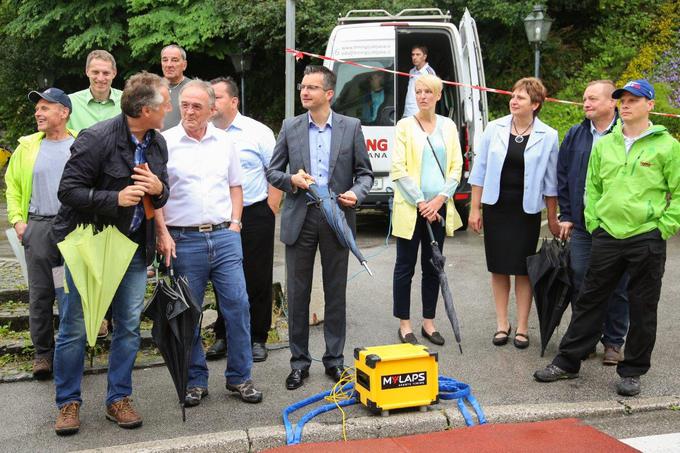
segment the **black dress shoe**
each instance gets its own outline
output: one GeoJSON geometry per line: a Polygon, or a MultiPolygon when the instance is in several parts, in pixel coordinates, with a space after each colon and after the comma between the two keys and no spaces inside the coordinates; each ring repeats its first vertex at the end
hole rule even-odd
{"type": "Polygon", "coordinates": [[[209,347],[206,351],[205,355],[207,360],[216,360],[226,357],[227,347],[226,343],[224,339],[217,339],[213,345],[209,347]]]}
{"type": "Polygon", "coordinates": [[[340,381],[340,380],[343,376],[343,374],[347,368],[347,367],[343,365],[338,365],[340,366],[335,366],[327,368],[326,367],[325,374],[327,375],[333,379],[336,382],[340,381]]]}
{"type": "Polygon", "coordinates": [[[440,346],[445,344],[445,340],[444,339],[438,331],[433,331],[432,334],[428,334],[424,328],[425,327],[421,327],[421,332],[422,336],[429,340],[432,343],[436,345],[440,345],[440,346]]]}
{"type": "Polygon", "coordinates": [[[309,376],[309,371],[305,369],[293,369],[287,377],[286,380],[286,388],[289,390],[293,390],[298,388],[303,385],[303,380],[309,376]]]}
{"type": "Polygon", "coordinates": [[[398,329],[398,336],[399,340],[403,343],[409,343],[414,345],[418,345],[419,344],[417,339],[413,333],[411,332],[405,335],[402,335],[401,329],[398,329]]]}
{"type": "Polygon", "coordinates": [[[268,352],[266,348],[265,343],[258,343],[256,342],[252,344],[252,354],[253,362],[262,362],[266,360],[268,356],[268,352]]]}

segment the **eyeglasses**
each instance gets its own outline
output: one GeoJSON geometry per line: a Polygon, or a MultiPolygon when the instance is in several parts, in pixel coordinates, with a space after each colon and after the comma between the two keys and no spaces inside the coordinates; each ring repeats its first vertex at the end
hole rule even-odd
{"type": "Polygon", "coordinates": [[[305,90],[314,91],[318,90],[329,91],[320,86],[312,85],[307,85],[299,83],[296,85],[298,91],[302,91],[305,90]]]}

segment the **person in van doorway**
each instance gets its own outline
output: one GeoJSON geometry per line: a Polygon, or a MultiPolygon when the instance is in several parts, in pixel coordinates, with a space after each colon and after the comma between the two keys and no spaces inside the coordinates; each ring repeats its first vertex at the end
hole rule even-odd
{"type": "Polygon", "coordinates": [[[396,145],[393,157],[390,176],[396,186],[393,217],[393,235],[397,237],[397,253],[393,279],[393,315],[400,320],[398,337],[402,343],[418,344],[410,320],[410,304],[411,284],[418,256],[418,250],[421,245],[422,293],[422,306],[423,324],[421,328],[421,335],[436,345],[443,345],[445,341],[434,325],[439,289],[438,273],[430,262],[432,256],[431,241],[427,227],[428,222],[442,251],[445,235],[452,236],[454,231],[461,226],[462,222],[454,206],[453,195],[460,181],[463,163],[457,128],[451,119],[435,114],[436,103],[441,99],[443,85],[440,78],[426,73],[415,82],[415,93],[419,111],[413,116],[400,120],[396,127],[396,145]]]}
{"type": "MultiPolygon", "coordinates": [[[[570,263],[574,293],[578,294],[583,282],[590,256],[592,238],[586,229],[583,211],[584,207],[585,184],[589,158],[592,148],[599,139],[610,133],[618,118],[615,101],[611,96],[616,87],[610,80],[598,80],[589,83],[583,95],[585,118],[581,123],[574,126],[568,131],[560,147],[557,170],[558,188],[558,201],[560,209],[560,239],[565,240],[570,237],[570,263]]],[[[628,303],[626,290],[628,279],[627,273],[621,279],[609,302],[602,340],[604,350],[603,365],[616,365],[621,358],[621,350],[628,327],[628,303]]]]}
{"type": "Polygon", "coordinates": [[[416,100],[415,89],[415,81],[421,76],[427,74],[436,75],[434,69],[427,63],[428,50],[426,46],[419,44],[412,46],[411,53],[411,58],[414,66],[409,72],[410,77],[406,94],[404,107],[403,118],[415,115],[420,110],[416,100]]]}
{"type": "Polygon", "coordinates": [[[312,360],[309,350],[309,308],[315,257],[318,248],[321,256],[325,305],[324,333],[326,349],[322,359],[326,374],[335,381],[339,381],[345,371],[343,350],[346,336],[346,291],[349,250],[341,245],[332,229],[324,219],[321,210],[316,206],[310,206],[306,191],[311,183],[327,187],[338,195],[338,207],[343,210],[352,231],[356,228],[356,214],[354,208],[364,200],[373,184],[373,174],[359,120],[332,112],[330,105],[336,82],[336,74],[322,66],[310,65],[305,68],[303,80],[299,86],[301,103],[307,112],[284,121],[275,146],[267,175],[269,183],[276,188],[287,192],[281,215],[281,240],[286,244],[287,290],[289,313],[289,340],[291,355],[290,363],[291,371],[286,379],[286,389],[293,390],[300,387],[308,376],[312,360]]]}
{"type": "Polygon", "coordinates": [[[560,233],[557,215],[557,185],[558,133],[537,118],[547,94],[545,87],[539,79],[530,77],[521,79],[514,84],[509,104],[510,115],[490,122],[484,131],[469,180],[472,187],[472,200],[468,224],[477,234],[484,228],[484,242],[487,266],[491,276],[492,290],[495,303],[497,327],[492,339],[494,346],[506,345],[511,334],[511,326],[508,315],[508,304],[511,280],[509,276],[514,276],[517,311],[517,327],[513,342],[516,348],[524,349],[529,346],[528,321],[532,298],[532,291],[527,272],[526,257],[535,254],[541,226],[541,212],[547,205],[547,217],[550,230],[555,237],[560,233]]]}
{"type": "Polygon", "coordinates": [[[32,90],[27,97],[35,106],[35,118],[39,132],[19,138],[19,145],[11,157],[5,177],[8,218],[25,250],[29,283],[29,329],[34,350],[33,375],[36,379],[47,379],[51,376],[54,350],[53,307],[55,299],[55,286],[51,269],[61,261],[55,238],[51,233],[52,223],[60,207],[57,192],[64,167],[71,154],[70,147],[74,140],[76,132],[65,127],[72,110],[71,99],[59,88],[49,88],[41,93],[32,90]]]}
{"type": "Polygon", "coordinates": [[[625,271],[631,276],[628,288],[630,323],[623,360],[618,363],[617,372],[621,378],[617,386],[617,394],[624,396],[634,396],[640,393],[640,377],[649,370],[656,336],[657,310],[666,258],[666,240],[675,234],[680,227],[680,143],[672,137],[664,126],[654,125],[648,119],[654,105],[655,90],[646,79],[630,81],[622,88],[614,91],[612,97],[620,100],[619,110],[622,121],[617,123],[612,132],[598,141],[592,150],[587,173],[585,219],[586,228],[592,235],[592,247],[589,265],[580,295],[572,307],[572,319],[560,344],[558,354],[548,366],[534,373],[534,378],[541,383],[577,378],[581,363],[600,339],[609,301],[625,271]]]}

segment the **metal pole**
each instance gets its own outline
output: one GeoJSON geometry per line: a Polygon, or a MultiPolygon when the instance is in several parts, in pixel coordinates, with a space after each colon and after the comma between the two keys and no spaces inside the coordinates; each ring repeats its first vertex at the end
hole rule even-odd
{"type": "Polygon", "coordinates": [[[539,69],[540,65],[540,43],[535,43],[535,68],[534,75],[536,78],[540,78],[540,73],[539,69]]]}
{"type": "Polygon", "coordinates": [[[243,53],[241,56],[241,66],[242,70],[241,75],[241,113],[246,116],[245,93],[245,71],[243,63],[243,53]]]}
{"type": "MultiPolygon", "coordinates": [[[[285,118],[290,118],[294,116],[295,88],[294,90],[295,80],[295,64],[294,55],[290,53],[286,53],[285,68],[285,118]]],[[[286,0],[286,33],[285,42],[286,48],[295,48],[295,0],[286,0]]]]}

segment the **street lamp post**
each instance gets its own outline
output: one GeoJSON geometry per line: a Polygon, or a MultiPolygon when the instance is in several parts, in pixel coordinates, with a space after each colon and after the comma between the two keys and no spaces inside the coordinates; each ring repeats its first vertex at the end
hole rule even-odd
{"type": "Polygon", "coordinates": [[[245,52],[245,44],[239,43],[239,53],[231,53],[230,55],[235,71],[241,75],[241,98],[240,102],[241,106],[241,113],[245,115],[245,72],[250,70],[252,57],[251,54],[245,52]]]}
{"type": "Polygon", "coordinates": [[[543,5],[535,5],[532,12],[526,17],[524,19],[525,30],[529,43],[533,45],[535,53],[534,66],[534,74],[536,78],[540,78],[540,73],[539,69],[540,65],[540,47],[542,43],[546,41],[552,24],[553,20],[546,15],[546,7],[543,5]]]}

